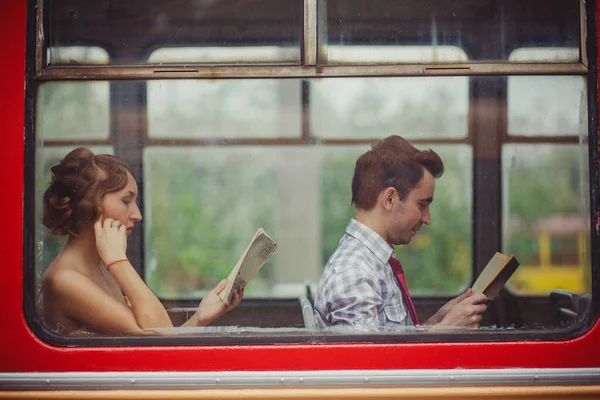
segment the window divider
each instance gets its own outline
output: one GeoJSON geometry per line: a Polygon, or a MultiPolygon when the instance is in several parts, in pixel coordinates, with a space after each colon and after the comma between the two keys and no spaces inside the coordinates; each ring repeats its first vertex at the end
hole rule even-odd
{"type": "Polygon", "coordinates": [[[373,65],[346,65],[322,66],[268,65],[221,66],[223,65],[199,66],[187,65],[162,67],[154,66],[134,66],[102,67],[92,66],[70,67],[45,67],[35,76],[39,80],[47,80],[156,79],[210,79],[255,78],[307,78],[352,77],[417,76],[468,76],[491,75],[586,75],[588,70],[583,63],[466,63],[453,65],[407,64],[373,65]]]}

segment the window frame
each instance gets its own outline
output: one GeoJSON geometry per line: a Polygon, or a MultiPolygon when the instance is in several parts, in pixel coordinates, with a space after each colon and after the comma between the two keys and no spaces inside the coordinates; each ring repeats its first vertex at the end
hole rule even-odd
{"type": "MultiPolygon", "coordinates": [[[[28,65],[34,60],[34,68],[28,68],[27,102],[34,105],[39,84],[46,81],[81,80],[133,80],[129,92],[142,104],[146,102],[145,81],[154,79],[305,78],[399,76],[470,76],[476,81],[481,77],[503,75],[579,75],[587,78],[589,115],[588,124],[591,200],[591,214],[598,209],[597,199],[591,194],[598,188],[598,170],[592,167],[599,160],[595,147],[598,138],[592,134],[597,131],[597,73],[594,61],[588,68],[588,45],[595,61],[595,39],[587,37],[585,8],[581,7],[580,61],[576,63],[543,64],[539,63],[523,63],[517,64],[489,63],[371,65],[323,65],[323,30],[319,28],[324,17],[320,11],[324,2],[317,0],[304,0],[304,30],[301,51],[301,65],[216,66],[187,64],[166,66],[66,67],[44,66],[45,48],[42,40],[36,40],[34,57],[28,57],[28,65]]],[[[489,210],[479,210],[476,205],[498,197],[497,190],[483,190],[494,185],[501,187],[499,176],[489,180],[480,173],[476,159],[496,154],[504,143],[577,143],[577,137],[563,136],[540,136],[536,137],[508,135],[504,118],[504,125],[496,128],[496,135],[491,147],[485,141],[490,138],[473,137],[472,132],[485,123],[478,115],[471,102],[482,90],[477,83],[470,84],[469,109],[471,115],[467,139],[440,139],[439,143],[465,143],[473,146],[474,162],[474,175],[473,250],[474,277],[483,269],[482,261],[491,248],[500,248],[501,230],[490,236],[489,226],[478,223],[485,214],[489,218],[489,210]],[[485,231],[488,245],[478,245],[477,240],[485,231]]],[[[323,342],[338,343],[361,341],[384,343],[411,342],[447,342],[450,338],[456,342],[526,340],[539,340],[540,332],[482,332],[444,334],[342,335],[329,336],[320,334],[311,334],[294,336],[280,335],[241,338],[240,342],[250,344],[323,342]]],[[[38,335],[51,343],[78,346],[132,345],[229,344],[229,338],[218,335],[172,338],[65,338],[46,331],[37,320],[31,304],[25,299],[25,313],[28,321],[38,335]]],[[[114,145],[115,155],[129,159],[134,166],[141,166],[143,147],[169,144],[175,146],[208,144],[208,140],[148,139],[143,110],[138,122],[142,135],[115,142],[115,132],[120,125],[120,116],[111,113],[110,134],[107,140],[46,141],[44,146],[95,145],[114,145]],[[132,150],[127,141],[142,143],[139,151],[132,150]]],[[[246,139],[217,141],[217,144],[254,145],[310,145],[315,142],[304,125],[301,137],[292,139],[246,139]]],[[[573,338],[585,332],[594,320],[598,311],[598,300],[594,299],[590,314],[585,322],[555,333],[542,334],[552,340],[573,338]]],[[[43,37],[44,4],[49,0],[37,0],[37,14],[36,37],[43,37]]],[[[370,144],[372,139],[329,139],[320,142],[325,145],[370,144]]],[[[35,146],[31,138],[35,136],[35,122],[26,118],[26,143],[33,144],[25,156],[30,159],[35,146]]],[[[139,256],[144,243],[142,237],[135,239],[132,247],[137,249],[132,257],[134,264],[142,266],[138,272],[143,273],[143,257],[139,256]]],[[[32,276],[28,260],[33,254],[31,240],[24,239],[24,265],[26,278],[32,276]]],[[[592,237],[592,269],[600,258],[599,240],[597,231],[592,237]]],[[[25,193],[32,193],[32,171],[26,171],[25,193]]],[[[303,109],[308,108],[308,87],[302,85],[303,109]]],[[[111,85],[110,103],[119,98],[115,85],[111,85]]],[[[25,213],[25,228],[33,226],[34,222],[25,213]]],[[[32,295],[27,283],[23,286],[25,297],[32,295]]],[[[598,293],[599,280],[595,279],[593,292],[598,293]]],[[[143,181],[142,168],[134,173],[143,181]]],[[[411,140],[415,145],[432,140],[411,140]]],[[[595,18],[588,18],[588,24],[593,25],[595,18]]],[[[502,97],[506,103],[506,85],[502,97]]],[[[25,210],[30,209],[32,204],[26,203],[25,210]]],[[[499,209],[494,211],[497,216],[501,215],[499,209]]],[[[499,201],[493,202],[499,207],[499,201]]]]}

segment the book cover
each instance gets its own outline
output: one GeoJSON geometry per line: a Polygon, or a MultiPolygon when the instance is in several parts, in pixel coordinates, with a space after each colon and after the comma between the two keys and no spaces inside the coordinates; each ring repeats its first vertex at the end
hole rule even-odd
{"type": "Polygon", "coordinates": [[[490,260],[473,285],[472,290],[476,292],[482,293],[487,296],[490,300],[495,298],[518,267],[519,263],[513,254],[507,255],[497,252],[490,260]]]}

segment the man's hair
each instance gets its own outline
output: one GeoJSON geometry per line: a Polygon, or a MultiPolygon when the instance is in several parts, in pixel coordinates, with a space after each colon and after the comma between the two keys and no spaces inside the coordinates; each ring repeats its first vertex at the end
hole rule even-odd
{"type": "Polygon", "coordinates": [[[122,190],[127,184],[127,172],[133,175],[125,162],[111,155],[104,154],[96,155],[85,147],[79,147],[70,152],[59,164],[51,168],[52,174],[52,181],[44,194],[43,205],[43,224],[54,234],[59,236],[70,235],[77,235],[90,226],[98,219],[102,199],[105,194],[122,190]]]}
{"type": "Polygon", "coordinates": [[[352,181],[352,203],[356,208],[369,210],[374,207],[379,193],[386,188],[393,187],[398,193],[400,200],[404,200],[409,193],[421,180],[424,176],[424,170],[429,171],[436,179],[443,174],[444,168],[442,160],[433,150],[418,150],[402,137],[394,135],[388,137],[373,145],[372,149],[360,156],[356,162],[354,174],[352,181]]]}

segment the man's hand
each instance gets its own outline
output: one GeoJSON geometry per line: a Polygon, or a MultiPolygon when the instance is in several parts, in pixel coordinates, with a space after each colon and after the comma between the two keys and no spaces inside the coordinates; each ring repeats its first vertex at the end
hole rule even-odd
{"type": "Polygon", "coordinates": [[[443,306],[434,317],[439,317],[438,324],[445,326],[479,327],[479,324],[482,319],[482,315],[487,309],[486,303],[487,299],[485,295],[478,293],[474,293],[469,288],[464,294],[450,301],[443,306]]]}

